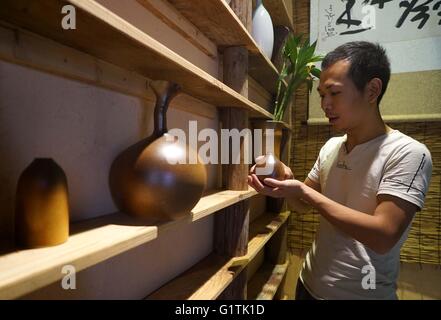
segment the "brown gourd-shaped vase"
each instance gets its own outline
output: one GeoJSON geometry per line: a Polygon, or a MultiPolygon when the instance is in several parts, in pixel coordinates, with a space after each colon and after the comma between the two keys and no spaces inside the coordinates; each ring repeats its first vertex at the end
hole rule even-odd
{"type": "Polygon", "coordinates": [[[65,242],[69,236],[69,210],[67,180],[64,172],[61,168],[54,160],[46,158],[37,158],[23,171],[19,178],[17,186],[15,210],[15,234],[16,244],[20,247],[29,248],[33,248],[58,245],[65,242]]]}
{"type": "Polygon", "coordinates": [[[179,92],[180,88],[177,84],[167,81],[153,81],[150,85],[156,96],[156,104],[154,112],[154,130],[151,136],[135,144],[124,151],[115,159],[110,169],[109,182],[112,198],[120,211],[135,217],[146,218],[153,222],[168,220],[174,220],[189,214],[201,197],[205,189],[207,176],[206,169],[198,155],[197,151],[167,133],[166,113],[170,102],[179,92]],[[196,163],[189,163],[188,159],[197,159],[196,163]]]}

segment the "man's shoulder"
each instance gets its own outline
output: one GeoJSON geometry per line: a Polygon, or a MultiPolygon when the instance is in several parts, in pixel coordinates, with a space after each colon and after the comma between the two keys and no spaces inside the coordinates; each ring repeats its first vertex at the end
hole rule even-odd
{"type": "Polygon", "coordinates": [[[398,131],[399,132],[394,132],[394,136],[390,138],[388,143],[384,147],[382,154],[385,154],[385,169],[402,168],[412,169],[418,166],[418,169],[425,169],[426,174],[431,175],[432,165],[432,157],[430,151],[425,144],[405,134],[398,131]]]}
{"type": "Polygon", "coordinates": [[[397,130],[395,130],[394,134],[391,138],[386,146],[392,149],[394,154],[412,153],[416,152],[417,153],[421,153],[426,154],[430,157],[430,152],[426,145],[422,142],[415,139],[397,130]]]}

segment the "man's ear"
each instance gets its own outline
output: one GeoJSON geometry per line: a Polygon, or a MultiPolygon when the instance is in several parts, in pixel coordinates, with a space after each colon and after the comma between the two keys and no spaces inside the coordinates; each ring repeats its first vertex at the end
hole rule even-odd
{"type": "Polygon", "coordinates": [[[367,89],[368,99],[369,103],[375,103],[379,100],[377,100],[380,95],[382,91],[382,83],[381,79],[377,78],[372,78],[367,85],[367,89]]]}

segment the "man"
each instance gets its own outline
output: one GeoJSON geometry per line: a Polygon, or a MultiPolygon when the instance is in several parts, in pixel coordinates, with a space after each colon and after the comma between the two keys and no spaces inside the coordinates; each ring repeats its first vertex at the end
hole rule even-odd
{"type": "Polygon", "coordinates": [[[296,295],[296,299],[396,299],[396,282],[399,270],[400,249],[407,236],[414,214],[422,209],[431,178],[432,164],[430,152],[424,145],[400,132],[385,125],[380,115],[379,104],[386,90],[390,76],[390,64],[384,49],[379,45],[367,42],[351,42],[343,45],[328,54],[322,62],[322,72],[318,89],[321,99],[321,106],[332,126],[346,135],[332,138],[321,148],[317,161],[304,182],[295,180],[290,169],[285,166],[286,175],[289,179],[282,181],[266,178],[262,184],[254,173],[248,177],[248,183],[260,193],[274,197],[286,197],[291,208],[299,213],[314,208],[320,213],[320,222],[314,243],[307,254],[299,278],[296,295]]]}

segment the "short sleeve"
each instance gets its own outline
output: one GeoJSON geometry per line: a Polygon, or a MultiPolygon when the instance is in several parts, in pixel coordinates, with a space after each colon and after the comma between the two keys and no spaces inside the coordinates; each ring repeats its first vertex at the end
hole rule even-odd
{"type": "Polygon", "coordinates": [[[384,194],[392,195],[398,197],[414,204],[421,210],[423,208],[425,199],[430,183],[432,171],[432,159],[429,150],[422,143],[414,142],[404,147],[400,150],[393,154],[386,164],[378,190],[377,195],[384,194]]]}
{"type": "Polygon", "coordinates": [[[308,175],[308,178],[314,182],[319,184],[320,182],[320,153],[314,165],[310,171],[308,175]]]}
{"type": "Polygon", "coordinates": [[[327,155],[328,156],[330,151],[334,150],[334,148],[338,145],[341,140],[341,138],[337,137],[333,137],[328,140],[321,148],[318,156],[314,165],[308,175],[308,178],[314,182],[319,184],[321,183],[320,179],[322,162],[327,160],[326,159],[327,155]]]}

